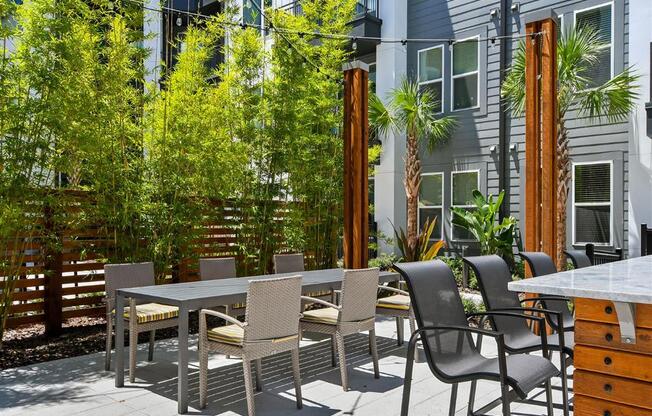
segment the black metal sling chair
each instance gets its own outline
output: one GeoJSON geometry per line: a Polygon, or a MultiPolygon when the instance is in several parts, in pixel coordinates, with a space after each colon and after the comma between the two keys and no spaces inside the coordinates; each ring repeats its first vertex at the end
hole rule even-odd
{"type": "MultiPolygon", "coordinates": [[[[502,403],[502,415],[510,415],[510,403],[518,399],[525,399],[530,391],[539,386],[545,387],[547,398],[549,416],[553,416],[552,392],[550,379],[559,375],[559,371],[546,356],[547,352],[547,339],[545,331],[539,332],[545,357],[522,354],[507,356],[505,346],[505,335],[500,332],[471,327],[468,321],[470,317],[489,316],[503,316],[526,320],[533,319],[543,325],[544,319],[514,312],[502,311],[465,314],[453,273],[447,265],[439,260],[419,262],[403,263],[394,265],[407,283],[418,327],[409,340],[401,412],[401,416],[407,416],[408,412],[416,342],[420,339],[424,347],[426,359],[434,376],[441,381],[452,385],[449,415],[455,415],[458,383],[479,380],[488,380],[500,382],[502,396],[477,411],[483,414],[502,403]],[[498,358],[486,358],[473,340],[472,334],[494,338],[497,344],[498,358]]],[[[468,414],[473,416],[472,405],[470,401],[468,414]]]]}
{"type": "MultiPolygon", "coordinates": [[[[526,303],[541,301],[542,297],[520,299],[516,292],[508,290],[508,283],[513,279],[507,263],[500,257],[496,255],[467,257],[463,259],[475,273],[485,306],[489,311],[508,311],[533,314],[545,317],[547,322],[555,324],[556,333],[548,335],[546,347],[549,353],[545,352],[539,336],[533,333],[526,321],[500,316],[488,316],[492,328],[505,334],[505,348],[510,353],[525,354],[541,350],[545,356],[549,357],[552,351],[560,351],[560,369],[562,396],[563,400],[562,407],[565,416],[569,416],[570,408],[568,397],[567,369],[569,360],[572,360],[574,338],[572,328],[560,331],[557,322],[565,322],[563,312],[555,308],[546,309],[552,301],[556,307],[559,302],[568,311],[564,298],[556,297],[545,297],[548,304],[541,303],[534,307],[528,307],[526,303]]],[[[475,393],[475,385],[472,385],[471,394],[475,393]]],[[[485,322],[481,321],[481,328],[485,322]]],[[[477,343],[481,343],[480,337],[477,343]]]]}

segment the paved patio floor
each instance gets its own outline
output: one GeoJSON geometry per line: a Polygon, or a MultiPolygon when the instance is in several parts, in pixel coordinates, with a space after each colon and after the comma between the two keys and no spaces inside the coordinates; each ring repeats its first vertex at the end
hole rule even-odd
{"type": "MultiPolygon", "coordinates": [[[[114,388],[113,372],[103,370],[103,354],[99,353],[7,370],[0,372],[0,415],[43,415],[66,416],[79,415],[102,416],[142,415],[159,416],[176,415],[176,339],[157,342],[153,363],[146,363],[146,344],[140,345],[136,384],[125,383],[125,388],[114,388]]],[[[374,416],[399,414],[405,365],[406,344],[398,348],[396,341],[396,329],[393,319],[380,319],[377,324],[381,379],[373,379],[372,365],[367,349],[367,335],[363,334],[347,337],[346,346],[351,386],[350,391],[344,393],[339,384],[339,370],[330,366],[330,345],[325,339],[301,342],[301,367],[304,408],[298,411],[295,406],[289,356],[281,355],[263,361],[264,391],[255,395],[257,415],[290,415],[313,416],[348,415],[374,416]]],[[[198,409],[198,371],[196,339],[192,338],[191,366],[189,373],[191,415],[246,415],[241,361],[215,354],[210,357],[209,402],[207,409],[198,409]]],[[[447,415],[451,387],[436,380],[425,363],[416,363],[411,398],[411,415],[447,415]]],[[[499,396],[498,383],[480,382],[478,389],[476,409],[499,396]]],[[[546,414],[545,407],[514,403],[511,414],[525,416],[546,414]]],[[[457,397],[458,415],[466,415],[469,384],[464,382],[457,397]]],[[[483,350],[484,355],[495,355],[495,346],[487,341],[483,350]]],[[[541,400],[545,398],[542,390],[531,393],[541,400]]],[[[560,403],[560,393],[555,391],[555,401],[560,403]]],[[[500,407],[488,414],[500,415],[500,407]]],[[[554,415],[562,414],[559,409],[554,415]]]]}

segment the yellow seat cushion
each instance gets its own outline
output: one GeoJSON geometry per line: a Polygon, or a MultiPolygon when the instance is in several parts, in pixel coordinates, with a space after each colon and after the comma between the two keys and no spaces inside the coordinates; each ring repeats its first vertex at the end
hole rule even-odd
{"type": "MultiPolygon", "coordinates": [[[[146,323],[179,317],[179,308],[174,306],[165,305],[156,303],[149,303],[145,304],[136,305],[137,323],[146,323]]],[[[129,309],[127,306],[124,313],[124,318],[129,320],[129,309]]]]}
{"type": "Polygon", "coordinates": [[[398,294],[378,299],[377,303],[377,307],[382,308],[394,309],[403,310],[409,310],[410,306],[410,300],[409,296],[398,294]]]}
{"type": "Polygon", "coordinates": [[[301,319],[302,321],[319,323],[335,325],[337,323],[339,311],[337,309],[330,307],[326,307],[328,308],[316,309],[303,312],[303,316],[301,319]]]}
{"type": "Polygon", "coordinates": [[[223,343],[238,345],[242,345],[243,341],[244,333],[244,329],[237,325],[233,324],[231,325],[222,326],[211,329],[207,331],[207,338],[212,341],[223,343]]]}

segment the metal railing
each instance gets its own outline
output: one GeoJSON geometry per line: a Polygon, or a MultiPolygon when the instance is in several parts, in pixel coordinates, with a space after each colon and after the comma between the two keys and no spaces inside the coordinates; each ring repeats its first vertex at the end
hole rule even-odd
{"type": "MultiPolygon", "coordinates": [[[[358,0],[355,11],[357,17],[365,15],[371,15],[378,18],[378,0],[358,0]]],[[[278,7],[278,9],[283,10],[293,15],[301,15],[303,11],[301,4],[301,0],[294,0],[278,7]]]]}

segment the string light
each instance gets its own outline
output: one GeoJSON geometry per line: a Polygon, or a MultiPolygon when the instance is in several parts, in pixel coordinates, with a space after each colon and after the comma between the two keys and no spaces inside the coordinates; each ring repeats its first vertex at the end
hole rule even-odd
{"type": "MultiPolygon", "coordinates": [[[[308,32],[273,26],[270,22],[268,28],[261,25],[242,22],[222,22],[227,26],[239,26],[243,28],[268,29],[279,33],[296,35],[301,38],[307,35],[317,38],[329,39],[367,41],[378,43],[399,43],[405,47],[408,43],[447,43],[451,44],[459,41],[455,38],[390,38],[363,36],[357,36],[342,34],[332,34],[320,32],[308,32]]],[[[544,34],[546,32],[542,31],[529,34],[519,34],[484,37],[477,37],[463,40],[466,42],[488,42],[493,43],[503,40],[516,40],[529,38],[536,42],[535,38],[544,34]]],[[[205,19],[210,19],[215,16],[201,14],[196,12],[190,12],[163,6],[156,8],[150,7],[138,0],[125,0],[141,6],[146,10],[152,11],[160,13],[165,12],[174,12],[205,19]]],[[[256,2],[251,2],[254,6],[261,10],[256,2]]]]}

